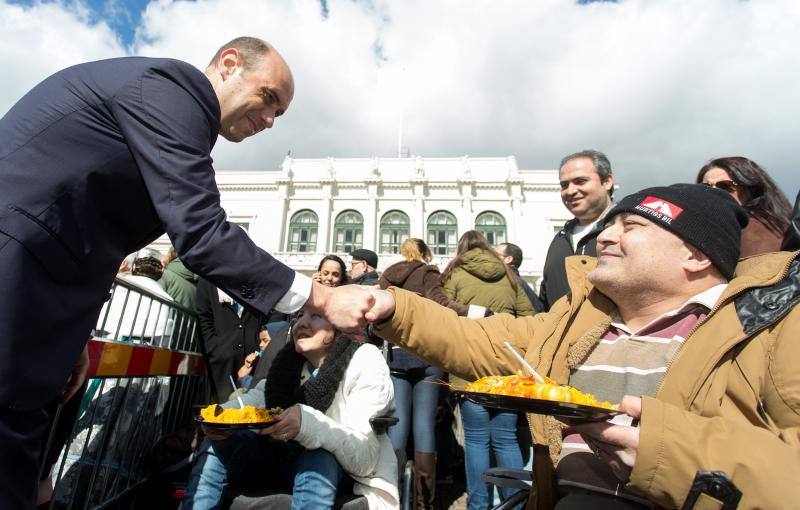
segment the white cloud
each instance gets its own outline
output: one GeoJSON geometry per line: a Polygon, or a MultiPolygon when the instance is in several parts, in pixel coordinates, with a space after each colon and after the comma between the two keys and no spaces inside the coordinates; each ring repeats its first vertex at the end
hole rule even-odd
{"type": "Polygon", "coordinates": [[[0,114],[4,113],[26,92],[45,77],[62,68],[87,61],[124,55],[124,50],[113,33],[105,23],[88,26],[88,14],[85,8],[73,5],[68,8],[62,3],[39,4],[28,8],[0,1],[0,33],[3,37],[3,43],[0,47],[0,63],[4,71],[0,86],[0,114]]]}
{"type": "MultiPolygon", "coordinates": [[[[732,2],[728,0],[650,2],[642,0],[578,5],[559,0],[387,1],[329,0],[329,17],[324,19],[318,0],[200,0],[196,2],[156,1],[147,6],[132,50],[137,54],[179,57],[202,68],[219,44],[242,33],[264,37],[278,48],[293,68],[297,87],[294,104],[272,131],[237,145],[219,141],[214,155],[219,169],[275,169],[289,149],[298,157],[392,156],[395,152],[399,110],[404,112],[404,142],[413,153],[428,156],[461,155],[515,155],[523,168],[553,168],[566,153],[593,147],[608,153],[624,193],[649,185],[690,180],[705,160],[722,155],[745,155],[765,166],[792,198],[800,185],[791,151],[799,137],[800,53],[795,42],[800,31],[800,4],[792,0],[732,2]]],[[[8,35],[0,56],[8,75],[16,77],[0,84],[0,111],[4,111],[27,89],[54,70],[79,61],[124,54],[122,48],[106,25],[89,26],[85,17],[57,3],[23,9],[0,2],[0,30],[8,35]]]]}

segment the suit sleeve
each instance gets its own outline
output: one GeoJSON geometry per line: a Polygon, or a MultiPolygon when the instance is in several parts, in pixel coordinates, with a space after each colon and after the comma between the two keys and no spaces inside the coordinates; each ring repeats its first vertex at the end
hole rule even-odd
{"type": "Polygon", "coordinates": [[[179,255],[187,267],[226,291],[238,301],[245,303],[267,315],[293,284],[295,272],[256,246],[242,229],[228,222],[221,206],[210,155],[218,130],[218,106],[204,75],[188,65],[176,63],[151,69],[121,91],[110,106],[140,171],[157,214],[179,255]]]}

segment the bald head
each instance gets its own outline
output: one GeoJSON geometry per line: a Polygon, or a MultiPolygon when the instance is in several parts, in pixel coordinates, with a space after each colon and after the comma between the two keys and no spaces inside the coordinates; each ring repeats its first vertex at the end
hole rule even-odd
{"type": "Polygon", "coordinates": [[[274,50],[270,44],[262,39],[248,36],[242,36],[234,39],[222,45],[217,51],[208,64],[208,68],[216,67],[223,53],[227,50],[236,49],[243,59],[243,66],[245,70],[251,69],[253,65],[262,61],[270,52],[274,50]]]}
{"type": "Polygon", "coordinates": [[[239,37],[221,46],[209,64],[205,73],[216,93],[220,106],[220,134],[229,141],[238,142],[273,126],[277,117],[286,112],[293,98],[294,86],[292,73],[282,56],[266,41],[251,37],[239,37]]]}

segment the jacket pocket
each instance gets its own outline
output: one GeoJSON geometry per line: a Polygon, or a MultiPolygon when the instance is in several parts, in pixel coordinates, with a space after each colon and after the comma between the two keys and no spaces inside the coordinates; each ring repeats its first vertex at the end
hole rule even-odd
{"type": "MultiPolygon", "coordinates": [[[[85,277],[86,269],[82,262],[68,246],[64,239],[57,234],[53,227],[58,228],[63,225],[51,226],[27,211],[15,205],[9,205],[0,218],[0,231],[19,242],[38,263],[44,268],[54,281],[62,283],[77,283],[85,277]]],[[[40,216],[52,218],[62,218],[67,226],[73,222],[57,213],[65,211],[53,211],[53,205],[40,216]]],[[[80,242],[79,238],[72,241],[80,242]]]]}

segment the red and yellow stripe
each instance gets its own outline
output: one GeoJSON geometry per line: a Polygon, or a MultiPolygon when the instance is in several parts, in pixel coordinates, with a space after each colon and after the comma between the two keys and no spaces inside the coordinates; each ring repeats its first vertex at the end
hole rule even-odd
{"type": "Polygon", "coordinates": [[[144,345],[111,341],[94,338],[88,342],[88,348],[90,363],[87,377],[133,377],[156,376],[196,375],[202,375],[205,371],[204,361],[201,354],[170,350],[144,345]]]}

